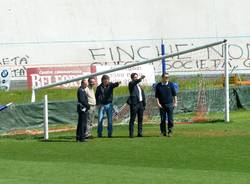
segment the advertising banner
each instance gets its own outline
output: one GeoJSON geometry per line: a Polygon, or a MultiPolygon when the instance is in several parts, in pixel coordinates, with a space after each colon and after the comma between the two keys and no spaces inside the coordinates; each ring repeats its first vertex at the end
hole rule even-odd
{"type": "MultiPolygon", "coordinates": [[[[92,70],[94,73],[95,71],[95,67],[83,66],[69,66],[65,67],[49,67],[33,68],[29,68],[27,69],[27,73],[28,87],[30,88],[35,87],[39,87],[44,86],[49,84],[74,78],[84,75],[90,74],[92,70]]],[[[80,81],[70,83],[59,86],[57,87],[64,88],[72,88],[79,87],[80,85],[80,81]]]]}
{"type": "MultiPolygon", "coordinates": [[[[131,81],[130,75],[133,73],[137,73],[140,78],[141,75],[145,75],[145,80],[144,78],[140,85],[145,85],[150,86],[155,83],[155,76],[154,69],[153,65],[150,64],[144,65],[137,66],[130,68],[114,72],[106,74],[110,76],[110,81],[115,82],[121,81],[122,82],[121,85],[126,86],[128,85],[129,81],[131,81]]],[[[96,71],[98,72],[111,69],[117,67],[115,66],[96,66],[96,71]]],[[[101,82],[101,77],[103,76],[98,76],[97,79],[98,84],[102,83],[101,82]]]]}

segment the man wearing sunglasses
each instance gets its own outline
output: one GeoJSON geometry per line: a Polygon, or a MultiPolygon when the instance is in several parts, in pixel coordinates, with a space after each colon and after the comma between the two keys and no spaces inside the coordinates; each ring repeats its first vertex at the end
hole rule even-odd
{"type": "Polygon", "coordinates": [[[159,107],[160,111],[160,115],[161,119],[160,128],[161,133],[163,136],[167,136],[168,135],[170,137],[172,135],[174,123],[173,120],[173,110],[177,105],[177,100],[176,91],[173,83],[169,81],[169,74],[167,73],[163,73],[162,76],[162,81],[157,84],[156,87],[155,95],[158,107],[159,107]],[[168,120],[168,128],[166,131],[166,117],[168,120]]]}

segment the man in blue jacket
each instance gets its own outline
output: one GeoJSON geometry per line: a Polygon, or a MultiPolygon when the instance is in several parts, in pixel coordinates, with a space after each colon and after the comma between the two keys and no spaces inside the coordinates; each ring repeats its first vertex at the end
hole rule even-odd
{"type": "Polygon", "coordinates": [[[99,109],[98,112],[98,120],[97,135],[98,137],[102,137],[103,124],[104,114],[105,113],[107,114],[108,124],[107,131],[108,129],[108,137],[112,137],[112,130],[113,132],[112,125],[112,114],[113,106],[112,102],[113,98],[113,89],[117,87],[118,87],[121,82],[116,82],[114,83],[110,82],[110,79],[108,75],[103,75],[101,79],[102,83],[97,87],[95,95],[96,99],[96,104],[99,109]]]}
{"type": "Polygon", "coordinates": [[[169,74],[167,73],[163,73],[162,76],[162,82],[160,82],[156,85],[155,94],[156,99],[158,107],[159,107],[160,111],[161,122],[160,125],[161,134],[164,136],[168,135],[169,136],[173,135],[172,134],[174,124],[173,119],[173,110],[177,105],[177,100],[176,91],[172,82],[169,81],[169,74]],[[168,123],[168,131],[166,131],[166,115],[167,113],[168,123]]]}

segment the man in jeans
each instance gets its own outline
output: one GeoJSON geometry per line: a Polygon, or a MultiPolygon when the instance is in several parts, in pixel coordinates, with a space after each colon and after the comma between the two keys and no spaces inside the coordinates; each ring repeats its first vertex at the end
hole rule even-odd
{"type": "Polygon", "coordinates": [[[172,134],[172,130],[174,125],[173,118],[173,110],[177,105],[177,98],[175,89],[173,83],[169,81],[169,74],[167,73],[163,73],[162,76],[162,82],[159,82],[156,86],[155,96],[157,101],[157,104],[160,110],[160,114],[161,120],[160,126],[161,134],[164,136],[168,135],[170,137],[172,134]],[[168,131],[166,131],[166,116],[167,114],[168,122],[168,131]]]}
{"type": "Polygon", "coordinates": [[[110,82],[110,79],[108,75],[103,75],[101,79],[102,83],[97,87],[95,96],[96,98],[96,103],[99,108],[98,113],[98,122],[97,133],[98,137],[102,137],[103,124],[104,114],[105,113],[107,114],[108,126],[107,128],[108,132],[108,137],[112,137],[112,113],[113,107],[112,103],[113,97],[113,90],[116,86],[117,88],[121,82],[116,82],[114,83],[110,82]]]}

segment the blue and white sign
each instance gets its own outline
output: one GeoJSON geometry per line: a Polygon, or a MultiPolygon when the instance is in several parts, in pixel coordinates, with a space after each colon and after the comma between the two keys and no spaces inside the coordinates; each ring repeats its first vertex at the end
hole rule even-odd
{"type": "Polygon", "coordinates": [[[0,111],[4,110],[5,109],[6,109],[14,103],[11,103],[13,102],[9,103],[5,105],[0,105],[0,111]]]}
{"type": "Polygon", "coordinates": [[[3,90],[7,90],[8,92],[10,85],[10,79],[11,73],[10,69],[5,68],[1,68],[0,71],[0,89],[3,90]]]}

